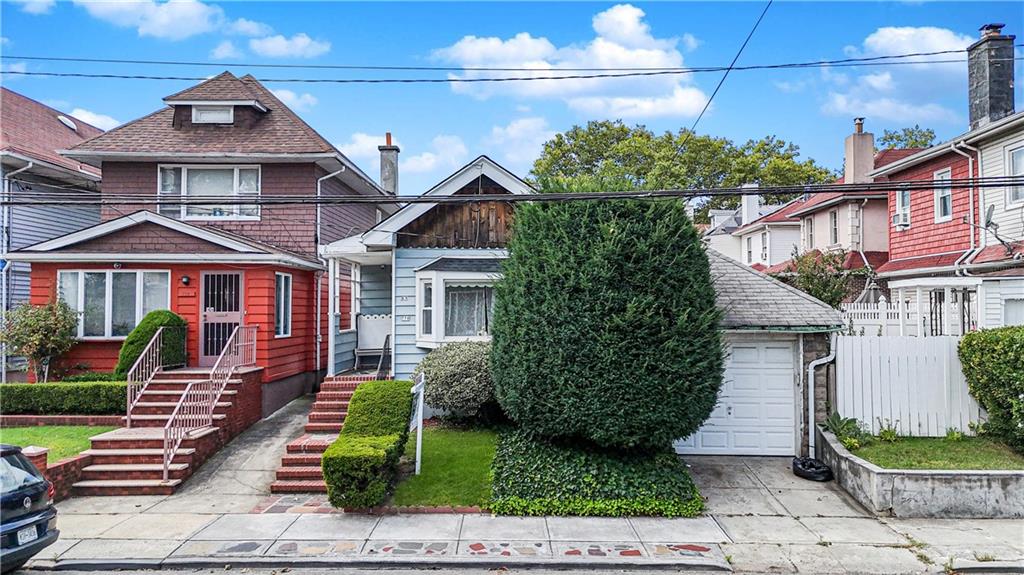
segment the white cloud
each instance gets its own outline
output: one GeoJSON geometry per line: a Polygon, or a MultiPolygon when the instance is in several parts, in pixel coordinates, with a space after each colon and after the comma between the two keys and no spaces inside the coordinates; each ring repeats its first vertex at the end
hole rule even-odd
{"type": "Polygon", "coordinates": [[[400,173],[404,171],[410,173],[425,173],[444,168],[450,170],[457,168],[465,161],[468,151],[461,138],[453,135],[438,135],[432,139],[429,150],[400,160],[400,173]]]}
{"type": "Polygon", "coordinates": [[[82,108],[74,108],[70,113],[70,115],[96,127],[105,130],[109,130],[121,124],[121,122],[110,116],[93,112],[82,108]]]}
{"type": "Polygon", "coordinates": [[[52,108],[59,110],[63,110],[68,108],[72,105],[67,100],[53,99],[46,99],[41,101],[42,103],[52,108]]]}
{"type": "MultiPolygon", "coordinates": [[[[466,36],[450,46],[433,51],[434,58],[469,68],[481,67],[527,68],[520,72],[502,72],[501,75],[527,78],[543,76],[576,75],[566,69],[644,67],[667,68],[684,67],[683,57],[677,45],[681,43],[685,49],[694,49],[699,42],[691,35],[680,38],[658,38],[654,36],[640,9],[628,4],[620,4],[596,14],[591,21],[596,37],[584,44],[570,44],[559,47],[546,38],[521,32],[509,38],[466,36]]],[[[502,95],[520,98],[561,100],[577,111],[607,117],[622,113],[634,118],[657,116],[695,116],[704,100],[703,92],[691,85],[689,76],[666,76],[646,77],[526,81],[495,83],[453,83],[452,91],[481,99],[502,95]]],[[[466,70],[452,78],[475,78],[493,76],[494,72],[466,70]]]]}
{"type": "Polygon", "coordinates": [[[542,117],[527,117],[514,120],[505,126],[494,126],[485,141],[486,144],[499,150],[503,160],[513,168],[528,168],[530,163],[538,157],[545,142],[554,137],[556,132],[550,128],[546,119],[542,117]]]}
{"type": "Polygon", "coordinates": [[[226,25],[225,30],[227,33],[247,36],[267,36],[273,33],[273,28],[269,25],[264,23],[251,20],[244,18],[239,18],[226,25]]]}
{"type": "Polygon", "coordinates": [[[153,0],[141,0],[129,2],[91,2],[84,0],[73,0],[75,4],[84,8],[91,16],[120,27],[135,28],[139,36],[148,36],[171,40],[180,40],[215,30],[223,24],[224,12],[220,7],[206,4],[197,0],[179,0],[160,2],[153,0]]]}
{"type": "Polygon", "coordinates": [[[9,38],[2,36],[0,36],[0,46],[8,46],[12,44],[11,40],[9,38]]]}
{"type": "Polygon", "coordinates": [[[314,106],[318,103],[318,99],[311,94],[307,93],[298,94],[292,90],[284,89],[275,89],[270,91],[280,100],[291,109],[299,111],[305,110],[314,106]]]}
{"type": "Polygon", "coordinates": [[[690,33],[684,33],[681,39],[684,47],[686,51],[690,52],[696,50],[703,42],[690,33]]]}
{"type": "MultiPolygon", "coordinates": [[[[954,123],[960,121],[959,115],[936,101],[941,95],[966,93],[966,72],[964,63],[942,63],[937,60],[957,59],[955,54],[939,54],[902,60],[915,63],[900,66],[888,71],[866,73],[854,76],[834,73],[826,68],[822,69],[822,80],[829,86],[826,100],[822,106],[822,111],[827,114],[861,116],[910,124],[915,122],[954,123]]],[[[869,34],[859,46],[846,46],[843,52],[852,57],[871,57],[956,50],[963,50],[975,40],[971,37],[948,29],[927,26],[923,27],[882,27],[869,34]]]]}
{"type": "Polygon", "coordinates": [[[289,38],[282,35],[278,35],[249,40],[249,46],[252,51],[259,55],[267,57],[279,57],[312,58],[328,52],[331,46],[330,42],[314,40],[304,33],[298,33],[289,38]]]}
{"type": "MultiPolygon", "coordinates": [[[[4,64],[0,65],[2,70],[10,72],[22,73],[27,71],[27,63],[23,62],[14,62],[16,63],[4,64]]],[[[12,79],[11,77],[6,80],[12,79]]],[[[16,78],[17,76],[12,77],[16,78]]]]}
{"type": "Polygon", "coordinates": [[[226,59],[235,59],[243,57],[241,51],[229,40],[224,40],[217,45],[210,53],[210,58],[219,60],[226,59]]]}
{"type": "Polygon", "coordinates": [[[37,15],[49,13],[51,9],[55,6],[57,0],[13,0],[14,3],[22,5],[21,6],[22,11],[31,14],[37,15]]]}

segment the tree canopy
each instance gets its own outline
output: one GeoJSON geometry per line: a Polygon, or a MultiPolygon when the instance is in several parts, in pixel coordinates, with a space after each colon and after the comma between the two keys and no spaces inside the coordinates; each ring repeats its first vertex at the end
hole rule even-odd
{"type": "Polygon", "coordinates": [[[927,128],[921,128],[917,123],[913,127],[909,127],[898,130],[884,130],[883,135],[879,138],[878,143],[880,149],[892,149],[925,148],[932,146],[934,144],[936,137],[934,130],[927,128]]]}
{"type": "MultiPolygon", "coordinates": [[[[686,129],[656,134],[642,125],[628,126],[618,121],[591,121],[585,126],[575,126],[545,143],[541,155],[534,163],[532,174],[535,178],[568,181],[591,178],[622,181],[634,189],[693,188],[731,187],[755,182],[761,186],[794,185],[829,182],[835,177],[834,172],[817,164],[813,159],[801,159],[798,146],[772,136],[737,144],[726,138],[692,133],[686,129]]],[[[739,206],[739,196],[710,198],[699,207],[696,220],[706,220],[707,209],[739,206]]],[[[776,197],[775,202],[790,199],[776,197]]]]}

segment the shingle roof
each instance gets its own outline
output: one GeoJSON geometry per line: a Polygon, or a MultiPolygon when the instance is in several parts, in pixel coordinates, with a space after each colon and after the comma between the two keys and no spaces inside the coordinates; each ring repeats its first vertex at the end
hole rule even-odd
{"type": "Polygon", "coordinates": [[[805,202],[802,197],[798,197],[785,204],[779,209],[767,215],[761,217],[733,231],[733,234],[739,234],[746,230],[765,224],[775,223],[798,224],[800,220],[792,215],[804,206],[805,202]]]}
{"type": "MultiPolygon", "coordinates": [[[[217,80],[214,86],[206,90],[203,83],[193,89],[209,93],[217,92],[217,98],[247,100],[256,99],[268,109],[250,128],[236,128],[217,125],[199,125],[187,130],[175,129],[172,124],[173,107],[164,108],[72,147],[73,152],[105,152],[171,154],[207,153],[214,152],[256,154],[339,153],[330,143],[303,121],[252,76],[236,78],[228,72],[204,83],[208,85],[217,80]]],[[[187,94],[191,89],[175,95],[187,94]]]]}
{"type": "Polygon", "coordinates": [[[893,272],[948,267],[948,272],[953,272],[953,266],[963,255],[966,251],[960,251],[951,253],[898,259],[892,259],[875,270],[880,274],[888,274],[893,272]]]}
{"type": "Polygon", "coordinates": [[[95,175],[99,175],[99,170],[60,155],[57,150],[66,148],[103,133],[103,131],[83,121],[6,88],[0,88],[0,150],[9,151],[63,167],[75,171],[84,170],[95,175]],[[72,129],[57,119],[62,115],[71,118],[78,130],[72,129]]]}
{"type": "MultiPolygon", "coordinates": [[[[864,267],[864,259],[859,251],[853,250],[848,250],[841,267],[843,270],[856,270],[864,267]]],[[[867,251],[863,253],[872,269],[877,269],[888,261],[888,252],[867,251]]],[[[779,274],[790,273],[796,270],[793,258],[769,267],[762,271],[768,274],[779,274]]],[[[814,253],[817,260],[822,255],[820,250],[816,249],[806,253],[814,253]]]]}
{"type": "MultiPolygon", "coordinates": [[[[853,200],[865,197],[886,197],[886,192],[870,191],[838,191],[817,193],[806,201],[794,214],[804,215],[816,211],[815,206],[831,206],[835,200],[846,198],[853,200]]],[[[909,148],[905,149],[886,149],[875,154],[873,162],[874,168],[879,168],[919,152],[922,148],[909,148]]],[[[834,183],[839,184],[845,183],[841,175],[834,183]]]]}
{"type": "Polygon", "coordinates": [[[756,329],[777,328],[829,330],[841,326],[842,321],[838,312],[824,303],[803,292],[750,268],[709,248],[707,252],[716,293],[717,304],[724,314],[722,325],[724,329],[756,329]]]}
{"type": "Polygon", "coordinates": [[[248,86],[241,80],[229,72],[224,72],[197,85],[178,92],[164,98],[164,102],[185,101],[214,101],[259,99],[258,95],[249,91],[248,86]]]}
{"type": "Polygon", "coordinates": [[[421,271],[461,271],[487,273],[501,273],[501,267],[502,259],[498,258],[473,258],[441,257],[421,269],[421,271]]]}

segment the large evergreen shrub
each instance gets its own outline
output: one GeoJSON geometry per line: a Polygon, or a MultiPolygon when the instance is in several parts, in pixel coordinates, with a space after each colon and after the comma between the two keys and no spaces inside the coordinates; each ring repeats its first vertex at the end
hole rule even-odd
{"type": "Polygon", "coordinates": [[[1002,439],[1017,451],[1024,452],[1024,326],[1014,326],[968,333],[961,339],[958,350],[963,370],[970,392],[986,411],[988,416],[988,430],[1002,439]]]}
{"type": "Polygon", "coordinates": [[[162,340],[162,358],[165,365],[182,365],[186,363],[185,350],[185,342],[187,323],[182,317],[168,310],[156,310],[147,314],[129,334],[122,345],[114,373],[117,378],[124,378],[142,353],[160,327],[166,327],[162,340]]]}
{"type": "Polygon", "coordinates": [[[427,405],[445,412],[447,416],[458,419],[465,418],[471,421],[487,422],[496,418],[497,406],[490,366],[491,342],[469,341],[448,343],[428,353],[415,368],[414,375],[425,374],[424,400],[427,405]]]}
{"type": "Polygon", "coordinates": [[[540,203],[518,206],[503,277],[496,287],[492,364],[497,397],[506,414],[526,431],[539,437],[580,438],[610,448],[663,450],[673,440],[691,435],[706,420],[715,405],[723,371],[723,347],[708,260],[681,201],[646,201],[540,203]]]}

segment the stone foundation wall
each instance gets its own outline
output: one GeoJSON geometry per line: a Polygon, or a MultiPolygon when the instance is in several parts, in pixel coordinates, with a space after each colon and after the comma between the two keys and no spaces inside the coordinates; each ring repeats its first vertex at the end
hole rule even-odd
{"type": "MultiPolygon", "coordinates": [[[[833,362],[819,366],[815,370],[812,384],[814,391],[814,424],[822,422],[827,417],[830,400],[829,390],[834,379],[833,362]]],[[[803,341],[803,355],[801,363],[802,377],[806,379],[809,366],[814,360],[828,356],[831,339],[831,333],[810,333],[802,335],[803,341]]],[[[804,424],[802,429],[799,450],[801,455],[808,456],[808,431],[807,418],[808,408],[806,387],[801,392],[800,403],[802,410],[804,424]]]]}

